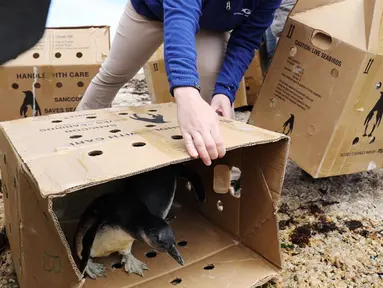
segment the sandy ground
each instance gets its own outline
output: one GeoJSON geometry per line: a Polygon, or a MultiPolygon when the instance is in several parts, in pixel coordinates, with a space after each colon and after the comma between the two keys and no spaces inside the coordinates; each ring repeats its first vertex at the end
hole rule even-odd
{"type": "MultiPolygon", "coordinates": [[[[289,162],[286,173],[283,192],[278,215],[279,221],[281,249],[284,260],[284,268],[280,278],[267,283],[263,287],[358,287],[383,287],[383,170],[317,180],[311,178],[293,163],[289,162]]],[[[114,106],[141,105],[150,103],[143,74],[137,76],[122,89],[115,99],[114,106]]],[[[0,246],[2,246],[0,278],[0,287],[18,287],[9,250],[8,245],[1,245],[4,241],[4,237],[0,237],[0,246]]],[[[236,120],[247,122],[249,112],[236,112],[236,120]]],[[[0,221],[2,222],[4,214],[0,204],[0,221]]]]}

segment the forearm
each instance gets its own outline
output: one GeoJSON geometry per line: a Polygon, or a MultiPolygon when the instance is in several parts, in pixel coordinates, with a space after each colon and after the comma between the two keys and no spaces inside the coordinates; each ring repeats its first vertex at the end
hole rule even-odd
{"type": "Polygon", "coordinates": [[[173,95],[173,90],[178,87],[194,87],[199,90],[200,85],[197,69],[197,62],[196,43],[195,36],[199,30],[199,20],[201,13],[201,0],[190,0],[186,1],[172,0],[164,0],[163,4],[164,10],[164,54],[165,66],[170,88],[171,95],[173,95]]]}
{"type": "Polygon", "coordinates": [[[235,99],[235,95],[238,89],[241,80],[249,66],[254,56],[255,50],[258,50],[260,46],[262,37],[265,31],[271,24],[273,20],[275,10],[279,7],[281,0],[263,0],[258,9],[252,14],[248,21],[239,27],[232,31],[231,36],[228,43],[227,50],[222,67],[217,79],[215,89],[213,96],[217,94],[223,94],[229,97],[232,104],[235,99]]]}

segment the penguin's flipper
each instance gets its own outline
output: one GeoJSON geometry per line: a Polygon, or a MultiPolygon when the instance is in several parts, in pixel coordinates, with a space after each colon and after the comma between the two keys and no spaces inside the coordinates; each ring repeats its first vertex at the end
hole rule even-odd
{"type": "Polygon", "coordinates": [[[205,189],[199,174],[182,164],[178,164],[179,173],[180,177],[184,178],[185,180],[189,181],[192,186],[198,201],[202,204],[206,201],[205,189]]]}
{"type": "Polygon", "coordinates": [[[93,262],[90,257],[91,251],[92,246],[99,227],[100,222],[96,220],[90,228],[86,232],[82,240],[82,246],[83,248],[81,254],[82,258],[80,262],[80,269],[86,273],[90,278],[94,279],[98,277],[106,277],[105,271],[105,267],[101,264],[93,262]]]}

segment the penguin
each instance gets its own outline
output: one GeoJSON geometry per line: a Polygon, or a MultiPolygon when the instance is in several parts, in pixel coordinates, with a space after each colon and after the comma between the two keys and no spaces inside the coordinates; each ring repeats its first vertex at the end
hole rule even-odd
{"type": "Polygon", "coordinates": [[[181,164],[176,164],[136,175],[120,180],[117,190],[97,198],[87,207],[81,217],[75,233],[73,254],[82,274],[86,274],[91,278],[106,277],[105,268],[102,264],[93,262],[92,258],[105,257],[118,252],[121,256],[121,263],[125,271],[130,274],[134,273],[143,277],[145,270],[149,270],[148,266],[134,257],[131,250],[134,241],[142,241],[155,250],[167,253],[180,265],[184,265],[183,259],[176,247],[175,237],[167,217],[172,206],[179,176],[190,181],[198,200],[202,205],[206,200],[204,187],[198,174],[181,164]]]}

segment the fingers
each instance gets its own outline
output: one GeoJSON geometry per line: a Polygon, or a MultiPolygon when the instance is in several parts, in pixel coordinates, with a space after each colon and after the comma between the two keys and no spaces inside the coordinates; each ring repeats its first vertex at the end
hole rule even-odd
{"type": "Polygon", "coordinates": [[[205,144],[206,149],[209,155],[211,160],[213,160],[217,159],[218,155],[217,145],[216,144],[209,130],[205,130],[201,134],[205,144]]]}
{"type": "Polygon", "coordinates": [[[194,145],[192,136],[189,133],[185,132],[181,134],[182,135],[184,139],[186,147],[187,150],[191,157],[196,158],[197,158],[199,153],[197,151],[194,145]]]}
{"type": "Polygon", "coordinates": [[[219,159],[220,158],[224,157],[226,153],[226,149],[225,147],[223,138],[221,132],[219,123],[217,120],[217,124],[212,127],[211,132],[212,138],[213,138],[217,149],[218,155],[219,159]]]}
{"type": "Polygon", "coordinates": [[[195,148],[196,148],[198,152],[200,157],[204,163],[205,165],[210,166],[211,164],[211,159],[209,154],[205,146],[204,140],[201,135],[198,131],[194,131],[193,130],[192,135],[194,142],[195,148]]]}

